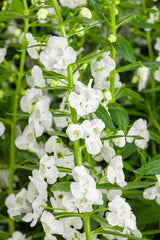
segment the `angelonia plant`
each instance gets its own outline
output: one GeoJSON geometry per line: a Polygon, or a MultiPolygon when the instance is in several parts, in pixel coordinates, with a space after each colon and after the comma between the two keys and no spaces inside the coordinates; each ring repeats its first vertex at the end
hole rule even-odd
{"type": "Polygon", "coordinates": [[[160,105],[160,16],[159,12],[160,4],[157,0],[8,0],[0,1],[0,144],[0,240],[95,240],[160,239],[160,105]]]}

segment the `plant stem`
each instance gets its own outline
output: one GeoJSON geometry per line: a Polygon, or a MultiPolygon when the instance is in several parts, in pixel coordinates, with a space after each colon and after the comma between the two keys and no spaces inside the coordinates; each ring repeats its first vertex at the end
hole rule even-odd
{"type": "Polygon", "coordinates": [[[91,228],[90,217],[88,214],[89,213],[84,213],[83,217],[84,229],[86,237],[86,240],[92,240],[91,228]]]}
{"type": "Polygon", "coordinates": [[[59,7],[57,0],[52,0],[53,4],[57,17],[58,23],[62,37],[66,38],[67,40],[67,37],[64,26],[62,18],[59,7]]]}
{"type": "MultiPolygon", "coordinates": [[[[74,151],[76,160],[76,164],[77,166],[81,166],[82,164],[82,158],[80,144],[79,140],[75,140],[77,141],[74,141],[74,151]]],[[[68,69],[68,81],[69,93],[73,92],[74,91],[73,80],[73,71],[71,66],[69,64],[67,71],[68,69]]],[[[77,113],[75,109],[73,108],[71,108],[71,114],[72,122],[75,124],[77,124],[77,113]]]]}
{"type": "MultiPolygon", "coordinates": [[[[115,0],[112,0],[110,11],[111,21],[111,35],[112,33],[115,37],[116,35],[116,24],[115,13],[116,9],[115,0]]],[[[115,71],[114,69],[111,73],[110,78],[110,89],[112,96],[112,100],[110,101],[114,102],[115,98],[114,93],[115,75],[115,71]]],[[[115,62],[116,60],[116,49],[114,47],[113,43],[111,43],[111,57],[115,62]]]]}
{"type": "MultiPolygon", "coordinates": [[[[14,179],[14,173],[15,171],[13,165],[14,167],[15,161],[15,138],[16,128],[17,118],[16,113],[17,115],[18,106],[20,95],[21,82],[23,77],[24,64],[25,60],[26,49],[23,49],[21,54],[19,71],[18,76],[18,78],[16,88],[16,93],[13,99],[13,112],[11,129],[10,148],[10,155],[9,164],[10,170],[9,185],[9,189],[8,191],[10,195],[13,191],[14,179]]],[[[26,18],[24,20],[24,34],[23,45],[24,45],[26,40],[25,36],[28,31],[29,25],[29,20],[30,19],[26,18]]],[[[14,220],[10,221],[9,226],[10,233],[14,232],[14,220]]],[[[27,2],[26,0],[23,0],[25,12],[25,15],[29,15],[28,9],[27,2]]]]}

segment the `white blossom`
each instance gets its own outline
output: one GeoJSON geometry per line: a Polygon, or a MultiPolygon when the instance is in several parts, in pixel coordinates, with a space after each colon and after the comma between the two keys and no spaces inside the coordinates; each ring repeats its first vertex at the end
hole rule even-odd
{"type": "Polygon", "coordinates": [[[7,48],[5,46],[4,48],[0,48],[0,63],[2,63],[3,62],[7,52],[7,48]]]}
{"type": "Polygon", "coordinates": [[[100,153],[99,155],[95,157],[95,161],[99,161],[97,162],[104,160],[107,162],[110,162],[115,155],[116,154],[114,148],[109,145],[109,141],[107,140],[105,140],[101,148],[100,153]]]}
{"type": "MultiPolygon", "coordinates": [[[[159,82],[160,82],[160,69],[159,67],[156,71],[155,69],[154,76],[155,80],[159,82]]],[[[159,62],[160,61],[160,57],[157,57],[156,60],[157,61],[159,62]]]]}
{"type": "Polygon", "coordinates": [[[156,199],[156,201],[160,206],[160,175],[156,175],[158,181],[157,182],[155,185],[156,186],[153,186],[144,190],[143,195],[144,198],[147,199],[152,200],[156,199]]]}
{"type": "Polygon", "coordinates": [[[1,137],[4,133],[5,129],[5,127],[2,121],[0,121],[0,135],[1,137]]]}
{"type": "MultiPolygon", "coordinates": [[[[144,149],[147,147],[147,144],[149,140],[149,133],[147,129],[147,124],[146,120],[145,120],[141,118],[137,120],[133,123],[133,125],[128,132],[128,134],[126,135],[130,136],[128,135],[132,136],[133,135],[142,137],[145,139],[139,139],[141,140],[136,139],[135,142],[135,144],[136,146],[141,148],[144,149]]],[[[133,143],[133,138],[131,137],[127,137],[127,142],[131,143],[132,141],[133,143]]]]}
{"type": "Polygon", "coordinates": [[[46,96],[42,96],[39,100],[39,101],[35,103],[34,107],[34,111],[33,112],[30,116],[29,119],[29,125],[30,125],[35,129],[36,137],[38,137],[42,135],[45,130],[49,130],[52,124],[52,115],[50,111],[49,110],[50,98],[46,96]]]}
{"type": "Polygon", "coordinates": [[[149,73],[149,69],[147,67],[143,66],[139,68],[138,69],[137,73],[138,81],[138,91],[144,90],[146,88],[147,80],[148,82],[149,73]]]}
{"type": "Polygon", "coordinates": [[[12,237],[11,237],[6,240],[31,240],[32,238],[31,237],[27,237],[27,239],[25,235],[18,231],[14,231],[16,232],[13,232],[12,237]]]}
{"type": "Polygon", "coordinates": [[[31,58],[36,59],[38,59],[39,56],[38,51],[40,48],[39,46],[35,46],[34,48],[34,45],[38,45],[38,42],[36,41],[31,33],[27,33],[26,36],[26,38],[28,42],[28,46],[27,51],[31,58]]]}
{"type": "Polygon", "coordinates": [[[30,85],[33,87],[36,86],[40,87],[44,87],[46,86],[45,81],[43,77],[43,75],[42,71],[39,66],[35,65],[34,66],[31,71],[31,74],[32,76],[29,81],[30,81],[30,85]]]}
{"type": "Polygon", "coordinates": [[[115,63],[113,59],[109,56],[110,54],[110,52],[105,52],[107,53],[103,53],[99,58],[100,59],[94,59],[91,63],[91,72],[93,77],[98,80],[101,79],[107,78],[110,74],[110,72],[114,69],[115,69],[116,64],[115,63]]]}
{"type": "Polygon", "coordinates": [[[55,164],[55,160],[53,156],[50,157],[46,154],[45,154],[40,161],[40,164],[39,171],[41,175],[47,178],[47,182],[50,184],[54,184],[56,181],[58,177],[58,170],[56,166],[53,164],[55,164]]]}
{"type": "Polygon", "coordinates": [[[125,228],[125,232],[128,234],[132,233],[134,234],[138,234],[140,238],[141,237],[141,233],[138,230],[136,226],[136,219],[133,213],[132,213],[130,205],[125,201],[126,200],[118,195],[108,204],[109,210],[111,212],[107,212],[106,215],[107,221],[108,221],[110,225],[114,226],[118,225],[117,226],[123,227],[125,228]]]}
{"type": "Polygon", "coordinates": [[[87,86],[80,82],[79,81],[75,83],[75,92],[70,93],[69,98],[69,102],[71,106],[71,107],[75,108],[78,114],[78,115],[83,116],[87,114],[92,113],[96,111],[103,97],[102,91],[93,89],[91,86],[93,80],[91,79],[88,85],[89,86],[87,86]]]}
{"type": "Polygon", "coordinates": [[[100,119],[96,119],[89,121],[90,120],[86,120],[82,123],[81,127],[82,126],[84,136],[85,140],[85,143],[88,153],[95,155],[99,153],[102,146],[102,144],[100,138],[101,131],[105,128],[105,126],[104,122],[100,119]]]}
{"type": "MultiPolygon", "coordinates": [[[[124,147],[126,143],[125,137],[120,137],[118,138],[113,138],[112,140],[115,145],[121,148],[122,147],[124,147]]],[[[121,130],[119,130],[116,135],[124,135],[124,132],[121,130]]]]}
{"type": "Polygon", "coordinates": [[[100,205],[103,203],[102,196],[100,191],[96,189],[96,184],[93,178],[89,175],[84,167],[85,166],[78,166],[74,168],[72,172],[73,176],[73,177],[76,182],[72,182],[70,186],[72,194],[76,200],[88,201],[92,204],[100,205]]]}
{"type": "Polygon", "coordinates": [[[20,192],[17,194],[15,194],[13,193],[8,196],[5,201],[5,204],[8,209],[7,211],[11,218],[14,216],[19,215],[23,214],[21,213],[26,213],[30,211],[31,210],[31,206],[30,204],[27,200],[26,196],[27,190],[24,188],[22,188],[20,192]]]}
{"type": "Polygon", "coordinates": [[[118,156],[116,156],[111,160],[110,164],[107,168],[107,177],[109,182],[113,184],[116,183],[120,186],[123,187],[128,184],[126,182],[124,179],[125,179],[125,178],[123,170],[123,165],[122,158],[119,154],[118,156]]]}
{"type": "Polygon", "coordinates": [[[63,6],[65,6],[69,8],[75,8],[79,6],[85,5],[87,2],[86,0],[60,0],[60,4],[63,6]]]}
{"type": "Polygon", "coordinates": [[[83,138],[83,130],[81,125],[77,124],[70,124],[66,130],[67,135],[68,135],[70,140],[73,141],[77,140],[81,138],[83,138]]]}
{"type": "Polygon", "coordinates": [[[66,70],[68,65],[71,63],[75,62],[77,54],[76,53],[73,49],[72,47],[69,47],[66,39],[62,37],[52,36],[54,37],[50,37],[47,43],[46,47],[40,54],[39,58],[41,62],[46,68],[48,70],[52,71],[63,70],[63,69],[66,70]]]}
{"type": "Polygon", "coordinates": [[[44,211],[40,219],[41,222],[45,232],[47,236],[52,236],[52,234],[63,234],[63,224],[61,220],[56,220],[55,218],[50,212],[44,211]]]}
{"type": "Polygon", "coordinates": [[[156,44],[155,42],[154,49],[159,52],[160,52],[160,37],[157,37],[156,40],[156,44]]]}
{"type": "Polygon", "coordinates": [[[29,89],[28,88],[25,94],[21,99],[20,102],[20,106],[23,112],[30,112],[30,108],[32,104],[38,101],[42,95],[42,90],[33,88],[29,89]]]}

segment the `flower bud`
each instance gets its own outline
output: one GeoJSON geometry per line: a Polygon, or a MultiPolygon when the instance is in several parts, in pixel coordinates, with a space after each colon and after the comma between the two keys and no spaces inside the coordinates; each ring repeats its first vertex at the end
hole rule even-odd
{"type": "Polygon", "coordinates": [[[112,43],[116,42],[117,38],[116,35],[112,34],[110,34],[108,38],[108,40],[111,44],[112,43]]]}
{"type": "Polygon", "coordinates": [[[43,20],[44,18],[45,20],[48,14],[47,10],[43,8],[42,8],[38,10],[40,11],[37,12],[38,18],[38,20],[42,20],[41,19],[43,20]]]}
{"type": "Polygon", "coordinates": [[[92,15],[91,11],[87,8],[86,7],[82,7],[80,11],[80,15],[83,17],[90,19],[92,18],[92,15]]]}

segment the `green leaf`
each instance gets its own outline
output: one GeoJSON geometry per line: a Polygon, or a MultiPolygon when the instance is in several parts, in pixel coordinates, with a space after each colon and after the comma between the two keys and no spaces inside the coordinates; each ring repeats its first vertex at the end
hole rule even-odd
{"type": "Polygon", "coordinates": [[[112,118],[115,124],[117,124],[119,128],[123,130],[125,133],[127,130],[127,129],[129,121],[129,117],[127,112],[120,104],[113,102],[114,103],[109,103],[108,106],[108,110],[111,115],[112,118]]]}
{"type": "Polygon", "coordinates": [[[158,160],[155,160],[146,164],[145,164],[140,168],[135,171],[136,174],[141,175],[154,175],[158,174],[159,176],[160,172],[160,159],[156,159],[158,160]]]}
{"type": "Polygon", "coordinates": [[[59,182],[55,183],[51,188],[51,191],[60,191],[69,192],[70,190],[70,186],[71,182],[59,182]]]}
{"type": "Polygon", "coordinates": [[[114,44],[114,46],[118,53],[127,61],[131,62],[135,62],[136,60],[135,56],[134,55],[134,51],[130,43],[124,38],[120,36],[117,36],[117,40],[114,44]]]}
{"type": "Polygon", "coordinates": [[[137,240],[141,240],[139,239],[144,240],[148,240],[150,239],[136,237],[132,235],[125,234],[111,230],[104,230],[102,231],[101,231],[97,234],[107,234],[117,236],[121,236],[128,239],[137,240]]]}
{"type": "Polygon", "coordinates": [[[19,19],[32,18],[36,18],[36,16],[27,15],[23,15],[20,13],[16,11],[1,11],[0,14],[0,22],[6,21],[10,21],[12,19],[19,19]]]}
{"type": "Polygon", "coordinates": [[[159,92],[160,91],[160,87],[158,86],[154,88],[150,88],[142,91],[145,93],[154,92],[159,92]]]}
{"type": "Polygon", "coordinates": [[[120,67],[114,71],[117,72],[115,73],[130,71],[132,71],[142,66],[142,64],[139,60],[138,62],[134,62],[130,64],[126,65],[122,67],[120,67]]]}
{"type": "Polygon", "coordinates": [[[14,11],[18,12],[23,13],[23,5],[21,0],[12,0],[11,5],[11,11],[14,11]]]}
{"type": "Polygon", "coordinates": [[[150,62],[142,62],[142,66],[143,65],[147,67],[152,67],[156,68],[160,67],[160,62],[158,61],[154,61],[150,62]]]}
{"type": "Polygon", "coordinates": [[[105,52],[109,51],[110,47],[109,49],[109,46],[104,48],[98,52],[94,52],[89,54],[82,58],[78,60],[74,63],[73,63],[68,66],[74,66],[78,64],[81,64],[90,62],[100,56],[105,52]]]}
{"type": "Polygon", "coordinates": [[[159,222],[160,216],[160,206],[159,205],[155,206],[152,206],[144,208],[146,209],[142,208],[142,211],[140,208],[136,215],[137,217],[137,224],[143,224],[141,225],[148,224],[159,222]]]}
{"type": "Polygon", "coordinates": [[[55,131],[46,131],[48,135],[53,136],[59,136],[63,137],[68,138],[68,135],[66,133],[55,131]]]}
{"type": "Polygon", "coordinates": [[[123,15],[119,17],[117,23],[116,28],[118,28],[124,24],[126,24],[126,22],[128,22],[132,20],[132,19],[136,19],[136,15],[132,13],[130,14],[123,15]]]}
{"type": "Polygon", "coordinates": [[[20,215],[13,216],[13,218],[15,222],[19,222],[23,221],[23,217],[26,215],[24,214],[20,215]]]}
{"type": "Polygon", "coordinates": [[[115,190],[121,189],[122,190],[128,190],[132,189],[145,188],[151,186],[155,184],[155,182],[143,181],[139,181],[135,182],[128,182],[127,185],[122,188],[119,186],[118,185],[109,183],[97,184],[97,189],[101,189],[112,190],[112,189],[115,190]]]}
{"type": "Polygon", "coordinates": [[[0,231],[0,240],[5,240],[9,238],[10,236],[10,234],[6,232],[2,231],[0,231]]]}
{"type": "Polygon", "coordinates": [[[111,118],[105,108],[100,104],[98,108],[95,112],[96,116],[104,122],[107,128],[109,128],[111,131],[116,132],[116,129],[111,119],[111,118]]]}
{"type": "Polygon", "coordinates": [[[100,224],[107,227],[111,228],[111,227],[108,223],[108,221],[104,218],[97,215],[91,215],[91,218],[100,224]]]}
{"type": "Polygon", "coordinates": [[[151,139],[158,143],[159,145],[160,143],[160,135],[150,130],[149,131],[150,139],[151,139]]]}
{"type": "Polygon", "coordinates": [[[154,9],[150,8],[144,8],[135,4],[131,3],[128,2],[130,1],[121,1],[119,5],[124,7],[136,9],[143,11],[146,13],[147,12],[155,13],[158,12],[154,9]]]}
{"type": "Polygon", "coordinates": [[[143,99],[140,94],[128,88],[121,88],[117,95],[116,96],[116,100],[123,97],[128,95],[137,100],[142,101],[143,101],[143,99]]]}
{"type": "Polygon", "coordinates": [[[130,23],[131,26],[140,28],[145,29],[143,28],[155,29],[159,30],[160,28],[160,24],[156,23],[157,24],[152,23],[142,22],[134,22],[130,23]]]}
{"type": "Polygon", "coordinates": [[[38,169],[38,165],[33,165],[29,164],[24,166],[14,164],[13,167],[17,169],[22,169],[30,171],[32,171],[36,169],[38,169]]]}

